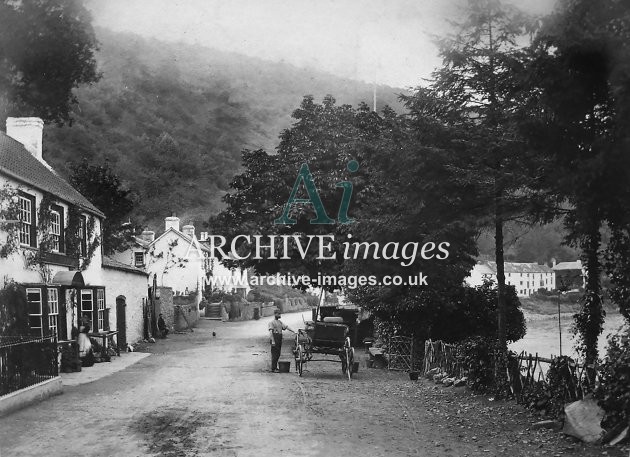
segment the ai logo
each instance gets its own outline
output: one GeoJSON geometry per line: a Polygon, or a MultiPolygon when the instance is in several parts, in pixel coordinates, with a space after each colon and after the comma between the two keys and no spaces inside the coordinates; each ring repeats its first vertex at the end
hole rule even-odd
{"type": "MultiPolygon", "coordinates": [[[[297,223],[297,220],[290,218],[289,214],[293,204],[311,204],[315,211],[316,217],[310,220],[310,224],[334,224],[336,221],[328,216],[322,202],[307,164],[303,163],[298,173],[296,180],[284,209],[282,216],[274,220],[274,224],[283,225],[292,225],[297,223]],[[297,198],[296,196],[301,183],[303,184],[309,198],[297,198]]],[[[353,188],[352,183],[348,181],[343,181],[336,184],[336,187],[343,187],[343,193],[337,216],[337,222],[344,224],[354,223],[354,219],[348,218],[348,211],[353,188]]],[[[347,165],[347,170],[353,173],[358,170],[359,166],[358,161],[352,160],[347,165]]]]}

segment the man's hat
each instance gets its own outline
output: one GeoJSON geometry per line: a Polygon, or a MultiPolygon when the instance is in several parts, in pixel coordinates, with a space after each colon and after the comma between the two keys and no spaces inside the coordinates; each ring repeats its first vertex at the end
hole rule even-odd
{"type": "Polygon", "coordinates": [[[277,309],[277,307],[274,311],[274,315],[277,314],[281,314],[281,313],[280,309],[277,309]]]}

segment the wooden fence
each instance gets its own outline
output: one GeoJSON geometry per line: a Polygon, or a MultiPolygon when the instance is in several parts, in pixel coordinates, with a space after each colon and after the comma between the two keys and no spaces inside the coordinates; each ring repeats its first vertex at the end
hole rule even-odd
{"type": "MultiPolygon", "coordinates": [[[[551,388],[549,371],[556,358],[547,358],[524,352],[510,358],[507,370],[507,376],[512,394],[520,401],[524,393],[540,387],[551,388]]],[[[562,358],[560,364],[556,364],[556,371],[553,375],[555,384],[554,388],[560,390],[556,393],[565,402],[575,401],[583,398],[587,393],[591,392],[599,381],[599,373],[596,365],[587,365],[573,361],[567,358],[562,358]]]]}
{"type": "Polygon", "coordinates": [[[423,368],[423,375],[432,369],[437,368],[453,377],[461,377],[466,374],[466,370],[459,361],[457,355],[457,345],[446,343],[442,341],[436,341],[426,340],[425,345],[423,368]]]}
{"type": "MultiPolygon", "coordinates": [[[[549,369],[556,359],[542,357],[537,354],[522,353],[509,356],[506,369],[507,379],[512,393],[519,403],[525,395],[535,389],[548,389],[553,388],[562,401],[567,402],[582,399],[587,393],[591,392],[599,381],[598,367],[594,365],[587,366],[564,357],[561,363],[556,365],[556,370],[553,374],[554,387],[550,385],[549,369]]],[[[468,367],[464,366],[457,355],[457,346],[439,341],[433,341],[427,340],[425,344],[423,367],[424,374],[435,368],[447,373],[451,377],[460,378],[468,374],[468,367]]]]}

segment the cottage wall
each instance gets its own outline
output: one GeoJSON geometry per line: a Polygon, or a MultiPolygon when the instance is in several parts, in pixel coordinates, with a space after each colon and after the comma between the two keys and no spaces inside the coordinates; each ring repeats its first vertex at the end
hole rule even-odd
{"type": "Polygon", "coordinates": [[[175,293],[181,293],[197,291],[203,282],[203,257],[195,246],[173,233],[173,236],[164,236],[156,241],[147,255],[147,269],[151,276],[156,273],[158,285],[172,287],[175,293]]]}
{"type": "MultiPolygon", "coordinates": [[[[14,253],[7,258],[0,258],[0,278],[2,278],[4,283],[10,280],[21,283],[45,283],[47,278],[43,278],[34,266],[29,268],[27,266],[24,252],[29,251],[36,252],[35,248],[21,247],[19,251],[14,253]]],[[[88,267],[83,273],[86,284],[93,285],[104,285],[100,272],[102,260],[102,256],[101,247],[99,246],[91,259],[88,267]]],[[[36,200],[36,213],[38,213],[40,204],[44,196],[42,192],[29,186],[18,183],[3,176],[0,176],[0,188],[8,184],[13,187],[34,196],[36,200]]],[[[64,265],[49,265],[51,274],[50,279],[59,271],[68,271],[73,269],[64,265]]],[[[63,208],[65,223],[65,227],[67,227],[69,209],[67,204],[61,201],[55,203],[63,208]]],[[[95,217],[95,227],[92,240],[101,234],[101,222],[99,218],[95,217]]],[[[0,234],[0,242],[4,244],[7,238],[7,233],[3,231],[0,234]]]]}
{"type": "Polygon", "coordinates": [[[126,337],[128,343],[133,343],[139,340],[143,339],[143,304],[147,297],[147,279],[146,275],[128,272],[113,268],[108,267],[104,267],[102,271],[103,278],[106,285],[106,306],[109,310],[109,316],[110,330],[117,330],[117,309],[116,298],[120,296],[124,296],[126,305],[126,337]]]}

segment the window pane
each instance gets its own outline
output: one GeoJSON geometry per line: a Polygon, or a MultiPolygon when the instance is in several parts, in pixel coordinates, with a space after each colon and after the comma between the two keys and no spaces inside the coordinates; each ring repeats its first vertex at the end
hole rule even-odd
{"type": "Polygon", "coordinates": [[[48,289],[48,306],[49,314],[58,314],[59,310],[58,305],[58,290],[56,289],[48,289]]]}
{"type": "Polygon", "coordinates": [[[82,311],[91,311],[93,310],[92,301],[92,290],[82,290],[81,293],[81,307],[82,311]]]}
{"type": "Polygon", "coordinates": [[[41,291],[38,289],[27,289],[27,305],[29,314],[40,315],[42,314],[42,310],[41,303],[42,305],[41,295],[41,291]]]}
{"type": "Polygon", "coordinates": [[[144,266],[144,253],[142,252],[136,252],[134,253],[135,261],[135,266],[144,266]]]}
{"type": "Polygon", "coordinates": [[[58,338],[58,327],[57,323],[58,317],[57,315],[50,315],[49,318],[49,331],[51,335],[53,335],[58,338]]]}
{"type": "Polygon", "coordinates": [[[51,213],[50,231],[51,239],[51,243],[50,247],[53,252],[59,252],[60,245],[61,223],[61,217],[59,212],[52,210],[51,213]]]}
{"type": "Polygon", "coordinates": [[[31,216],[32,204],[31,200],[25,197],[21,196],[19,198],[19,219],[21,220],[19,236],[20,242],[22,244],[31,245],[31,228],[32,220],[31,216]]]}

